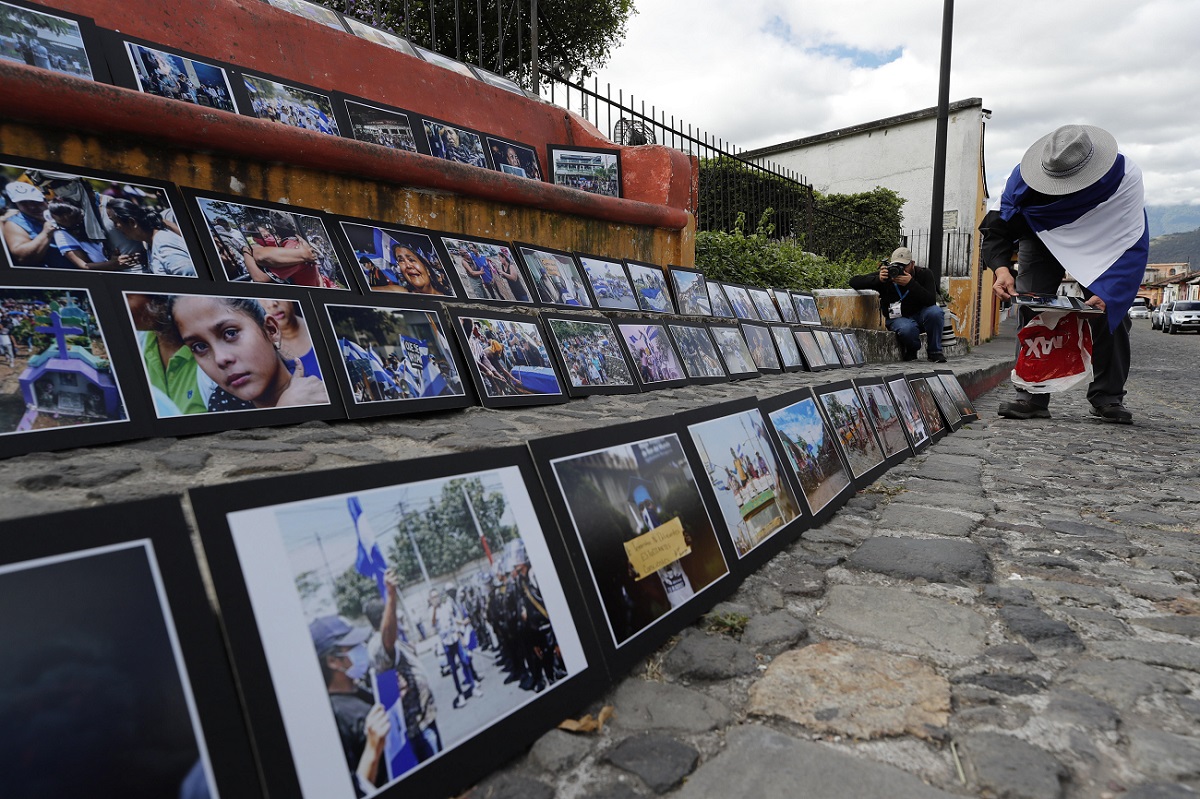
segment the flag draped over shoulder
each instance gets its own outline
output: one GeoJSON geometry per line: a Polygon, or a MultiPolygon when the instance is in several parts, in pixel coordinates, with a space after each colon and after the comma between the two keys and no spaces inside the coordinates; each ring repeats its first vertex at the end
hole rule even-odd
{"type": "Polygon", "coordinates": [[[1061,197],[1038,194],[1025,183],[1018,166],[1009,177],[1000,201],[1000,216],[1006,222],[1020,212],[1033,231],[1070,275],[1104,301],[1110,332],[1125,318],[1144,277],[1149,251],[1149,239],[1141,169],[1120,153],[1112,167],[1099,181],[1084,189],[1061,197]]]}

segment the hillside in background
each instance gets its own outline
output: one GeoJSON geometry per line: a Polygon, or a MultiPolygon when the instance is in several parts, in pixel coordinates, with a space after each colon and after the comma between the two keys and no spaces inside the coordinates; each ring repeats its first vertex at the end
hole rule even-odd
{"type": "Polygon", "coordinates": [[[1152,238],[1168,234],[1189,232],[1200,228],[1200,205],[1173,205],[1171,206],[1147,206],[1147,211],[1150,233],[1152,238]]]}
{"type": "Polygon", "coordinates": [[[1153,238],[1150,243],[1149,262],[1153,264],[1186,262],[1195,265],[1200,265],[1200,229],[1184,233],[1174,233],[1153,238]]]}

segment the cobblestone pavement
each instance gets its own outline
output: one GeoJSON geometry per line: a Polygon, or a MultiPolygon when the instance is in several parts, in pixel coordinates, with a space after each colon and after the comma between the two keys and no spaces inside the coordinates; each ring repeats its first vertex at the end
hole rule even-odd
{"type": "Polygon", "coordinates": [[[1052,420],[1009,421],[994,416],[1007,384],[976,401],[983,417],[896,468],[746,581],[728,601],[644,663],[590,711],[610,703],[617,715],[599,734],[577,735],[555,730],[541,738],[527,755],[474,788],[473,797],[542,797],[616,799],[661,794],[688,799],[704,797],[987,797],[1155,799],[1195,796],[1200,783],[1200,444],[1190,412],[1200,360],[1200,337],[1164,336],[1139,319],[1133,335],[1134,373],[1128,386],[1134,426],[1113,425],[1091,418],[1082,388],[1054,399],[1052,420]]]}

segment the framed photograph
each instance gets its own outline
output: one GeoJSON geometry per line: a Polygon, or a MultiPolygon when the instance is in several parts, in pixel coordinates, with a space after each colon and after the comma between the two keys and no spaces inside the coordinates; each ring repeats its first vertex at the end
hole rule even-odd
{"type": "Polygon", "coordinates": [[[470,68],[481,81],[490,85],[524,97],[525,93],[521,86],[509,78],[495,73],[485,69],[477,65],[471,64],[470,68]]]}
{"type": "Polygon", "coordinates": [[[435,243],[430,231],[402,226],[383,226],[371,220],[336,217],[336,227],[342,234],[340,241],[349,248],[345,258],[357,263],[362,282],[370,293],[411,295],[426,298],[456,298],[458,294],[447,266],[435,243]]]}
{"type": "Polygon", "coordinates": [[[638,393],[639,386],[622,347],[618,342],[619,336],[610,321],[603,317],[559,315],[543,312],[540,317],[550,337],[562,374],[566,377],[568,394],[573,397],[601,394],[638,393]]]}
{"type": "Polygon", "coordinates": [[[747,570],[755,569],[799,535],[807,519],[767,429],[767,423],[753,397],[680,414],[679,418],[687,432],[684,442],[702,493],[709,502],[728,549],[732,550],[732,560],[747,570]]]}
{"type": "Polygon", "coordinates": [[[640,311],[640,309],[624,265],[620,260],[585,254],[575,253],[576,257],[586,276],[598,306],[604,309],[640,311]]]}
{"type": "Polygon", "coordinates": [[[932,393],[938,408],[950,430],[955,432],[962,427],[962,414],[939,375],[931,372],[923,374],[932,393]]]}
{"type": "Polygon", "coordinates": [[[618,149],[612,149],[550,144],[548,148],[548,157],[553,183],[591,193],[612,197],[622,197],[621,180],[620,153],[618,149]]]}
{"type": "Polygon", "coordinates": [[[177,190],[173,184],[105,172],[84,172],[65,165],[0,157],[0,200],[5,205],[0,230],[5,262],[16,270],[51,269],[109,275],[155,275],[165,277],[209,278],[200,247],[177,190]],[[46,246],[27,251],[28,246],[47,233],[46,246]]]}
{"type": "Polygon", "coordinates": [[[854,381],[876,433],[884,454],[887,469],[892,467],[913,453],[906,432],[900,409],[890,393],[882,378],[859,378],[854,381]]]}
{"type": "Polygon", "coordinates": [[[524,446],[197,489],[191,495],[254,735],[270,795],[323,799],[457,795],[599,694],[604,678],[602,659],[576,578],[524,446]],[[368,726],[381,737],[366,738],[368,726]]]}
{"type": "Polygon", "coordinates": [[[949,431],[944,422],[931,389],[923,376],[907,375],[906,379],[921,412],[930,443],[935,443],[945,436],[949,431]]]}
{"type": "Polygon", "coordinates": [[[434,51],[414,44],[413,48],[424,61],[474,80],[479,79],[468,65],[434,51]]]}
{"type": "Polygon", "coordinates": [[[422,127],[430,152],[434,157],[471,166],[488,169],[492,168],[481,135],[477,132],[432,119],[421,117],[422,127]]]}
{"type": "Polygon", "coordinates": [[[567,402],[568,395],[556,370],[537,317],[510,313],[469,311],[452,307],[449,311],[462,351],[468,360],[470,375],[483,405],[490,408],[539,405],[567,402]]]}
{"type": "Polygon", "coordinates": [[[5,521],[5,545],[0,556],[0,608],[13,639],[5,643],[6,666],[0,674],[0,714],[6,745],[3,791],[11,797],[128,796],[262,798],[254,758],[217,620],[208,600],[182,509],[176,496],[156,499],[5,521]],[[63,764],[64,741],[69,741],[71,767],[63,764]]]}
{"type": "Polygon", "coordinates": [[[735,313],[728,299],[722,286],[719,282],[710,280],[706,282],[706,289],[710,302],[713,316],[730,319],[737,318],[735,313]]]}
{"type": "Polygon", "coordinates": [[[773,289],[771,292],[777,308],[784,322],[795,324],[800,321],[794,305],[789,291],[782,289],[773,289]]]}
{"type": "Polygon", "coordinates": [[[711,334],[726,371],[732,379],[741,379],[760,377],[760,372],[756,365],[741,328],[735,324],[710,323],[708,329],[711,334]]]}
{"type": "Polygon", "coordinates": [[[513,243],[524,263],[536,296],[542,305],[579,309],[595,307],[587,286],[587,282],[571,253],[519,242],[513,243]]]}
{"type": "Polygon", "coordinates": [[[535,300],[518,263],[518,258],[508,243],[501,241],[456,235],[441,235],[440,240],[446,251],[447,259],[462,289],[464,298],[483,302],[510,305],[514,303],[533,304],[535,300]]]}
{"type": "Polygon", "coordinates": [[[673,314],[675,310],[663,270],[657,265],[626,259],[625,262],[638,304],[642,311],[673,314]]]}
{"type": "Polygon", "coordinates": [[[286,83],[269,77],[247,74],[242,72],[240,86],[235,84],[235,92],[241,94],[237,99],[237,106],[243,113],[259,119],[288,126],[335,136],[343,135],[337,123],[334,107],[329,94],[314,88],[286,83]]]}
{"type": "Polygon", "coordinates": [[[851,353],[856,366],[866,366],[866,361],[865,355],[860,345],[857,333],[852,331],[848,331],[843,334],[847,345],[851,353]]]}
{"type": "Polygon", "coordinates": [[[744,337],[754,363],[759,372],[771,374],[778,374],[784,370],[774,343],[774,338],[768,325],[748,322],[743,322],[741,326],[744,337]]]}
{"type": "Polygon", "coordinates": [[[849,467],[859,489],[868,486],[886,470],[885,455],[876,437],[872,422],[864,403],[849,380],[816,387],[814,391],[845,462],[849,467]]]}
{"type": "Polygon", "coordinates": [[[678,314],[709,317],[713,315],[712,302],[709,295],[705,275],[698,270],[670,265],[667,269],[678,314]]]}
{"type": "Polygon", "coordinates": [[[814,372],[826,370],[835,367],[826,362],[813,330],[807,329],[795,329],[793,334],[804,361],[805,368],[809,371],[814,372]]]}
{"type": "Polygon", "coordinates": [[[0,458],[35,451],[78,447],[132,438],[149,432],[137,410],[130,411],[131,355],[113,332],[106,294],[84,287],[76,280],[73,286],[37,284],[27,277],[19,282],[5,280],[0,287],[0,458]]]}
{"type": "Polygon", "coordinates": [[[830,331],[822,329],[814,329],[812,332],[817,342],[821,352],[822,357],[829,366],[835,368],[840,368],[843,366],[842,361],[831,334],[830,331]]]}
{"type": "Polygon", "coordinates": [[[239,197],[202,193],[187,188],[186,193],[206,253],[215,273],[228,282],[292,286],[347,291],[356,285],[338,256],[324,214],[317,210],[260,201],[248,203],[239,197]]]}
{"type": "Polygon", "coordinates": [[[786,325],[768,325],[778,353],[783,371],[804,371],[804,361],[799,348],[793,334],[793,328],[786,325]]]}
{"type": "Polygon", "coordinates": [[[791,292],[791,294],[800,323],[810,325],[823,325],[815,298],[811,293],[791,292]]]}
{"type": "Polygon", "coordinates": [[[271,6],[328,27],[344,32],[347,28],[343,25],[341,15],[337,12],[324,6],[304,0],[266,0],[271,6]]]}
{"type": "Polygon", "coordinates": [[[312,307],[305,298],[264,293],[229,295],[210,289],[203,293],[168,293],[141,287],[119,293],[128,336],[140,358],[142,389],[164,433],[205,432],[250,426],[342,417],[341,407],[331,395],[330,366],[312,307]]]}
{"type": "Polygon", "coordinates": [[[109,78],[106,62],[97,29],[90,18],[55,10],[51,11],[37,4],[0,1],[0,30],[5,33],[0,39],[0,61],[36,67],[66,75],[106,83],[109,78]]]}
{"type": "Polygon", "coordinates": [[[667,327],[674,342],[688,378],[695,384],[711,384],[727,382],[729,378],[724,368],[711,335],[706,327],[700,324],[678,323],[668,322],[667,327]]]}
{"type": "Polygon", "coordinates": [[[660,647],[667,637],[686,626],[733,588],[728,562],[686,456],[676,420],[669,417],[533,440],[528,443],[578,572],[588,610],[595,621],[612,674],[623,674],[640,658],[660,647]]]}
{"type": "Polygon", "coordinates": [[[624,347],[636,371],[641,385],[646,389],[672,388],[688,384],[688,376],[664,324],[652,319],[619,318],[614,320],[624,347]]]}
{"type": "Polygon", "coordinates": [[[734,313],[737,319],[759,321],[762,320],[757,311],[746,287],[723,282],[722,286],[734,313]]]}
{"type": "Polygon", "coordinates": [[[839,453],[833,434],[818,407],[817,400],[810,389],[805,388],[760,401],[760,406],[765,413],[795,481],[800,489],[815,524],[824,523],[855,491],[853,480],[839,453]]]}
{"type": "Polygon", "coordinates": [[[856,366],[857,364],[843,332],[834,330],[829,332],[840,361],[844,367],[849,367],[856,366]]]}
{"type": "Polygon", "coordinates": [[[979,416],[970,399],[967,395],[955,373],[951,370],[936,370],[935,373],[944,385],[959,412],[964,423],[978,420],[979,416]]]}
{"type": "Polygon", "coordinates": [[[761,320],[773,322],[782,322],[783,320],[770,291],[766,289],[754,287],[745,287],[761,320]]]}
{"type": "Polygon", "coordinates": [[[335,109],[339,107],[344,110],[345,116],[339,124],[339,128],[346,130],[354,140],[409,152],[429,152],[424,149],[418,117],[412,112],[334,93],[335,109]]]}
{"type": "Polygon", "coordinates": [[[906,434],[914,453],[919,454],[931,443],[922,411],[912,390],[903,374],[885,376],[884,381],[888,388],[897,409],[906,434]]]}
{"type": "Polygon", "coordinates": [[[335,343],[338,382],[347,411],[352,418],[467,407],[475,403],[464,384],[463,368],[451,344],[444,317],[431,307],[373,306],[329,303],[323,306],[323,320],[329,333],[328,339],[335,343]]]}
{"type": "Polygon", "coordinates": [[[109,33],[105,39],[113,81],[118,85],[145,93],[217,110],[240,113],[234,96],[229,66],[212,62],[187,53],[142,40],[125,37],[117,33],[109,33]]]}
{"type": "Polygon", "coordinates": [[[360,38],[364,39],[410,56],[420,58],[413,45],[404,38],[391,32],[370,25],[351,16],[343,15],[343,20],[349,32],[360,38]]]}
{"type": "Polygon", "coordinates": [[[536,150],[529,146],[489,135],[485,137],[491,156],[491,161],[495,169],[502,172],[539,181],[543,181],[543,177],[536,150]]]}

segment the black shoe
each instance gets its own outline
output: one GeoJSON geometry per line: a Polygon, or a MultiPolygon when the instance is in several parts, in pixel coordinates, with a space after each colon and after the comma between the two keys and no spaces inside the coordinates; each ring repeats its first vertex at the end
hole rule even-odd
{"type": "Polygon", "coordinates": [[[917,351],[912,351],[910,352],[906,351],[902,353],[902,361],[907,362],[916,361],[918,357],[917,351]]]}
{"type": "Polygon", "coordinates": [[[1035,405],[1027,400],[1013,400],[999,403],[998,415],[1005,418],[1024,420],[1032,418],[1052,418],[1048,408],[1035,405]]]}
{"type": "Polygon", "coordinates": [[[937,351],[929,354],[929,361],[933,363],[946,363],[947,359],[942,351],[937,351]]]}
{"type": "Polygon", "coordinates": [[[1101,406],[1092,406],[1090,413],[1093,415],[1107,421],[1120,424],[1132,424],[1132,414],[1121,403],[1112,403],[1101,406]]]}

